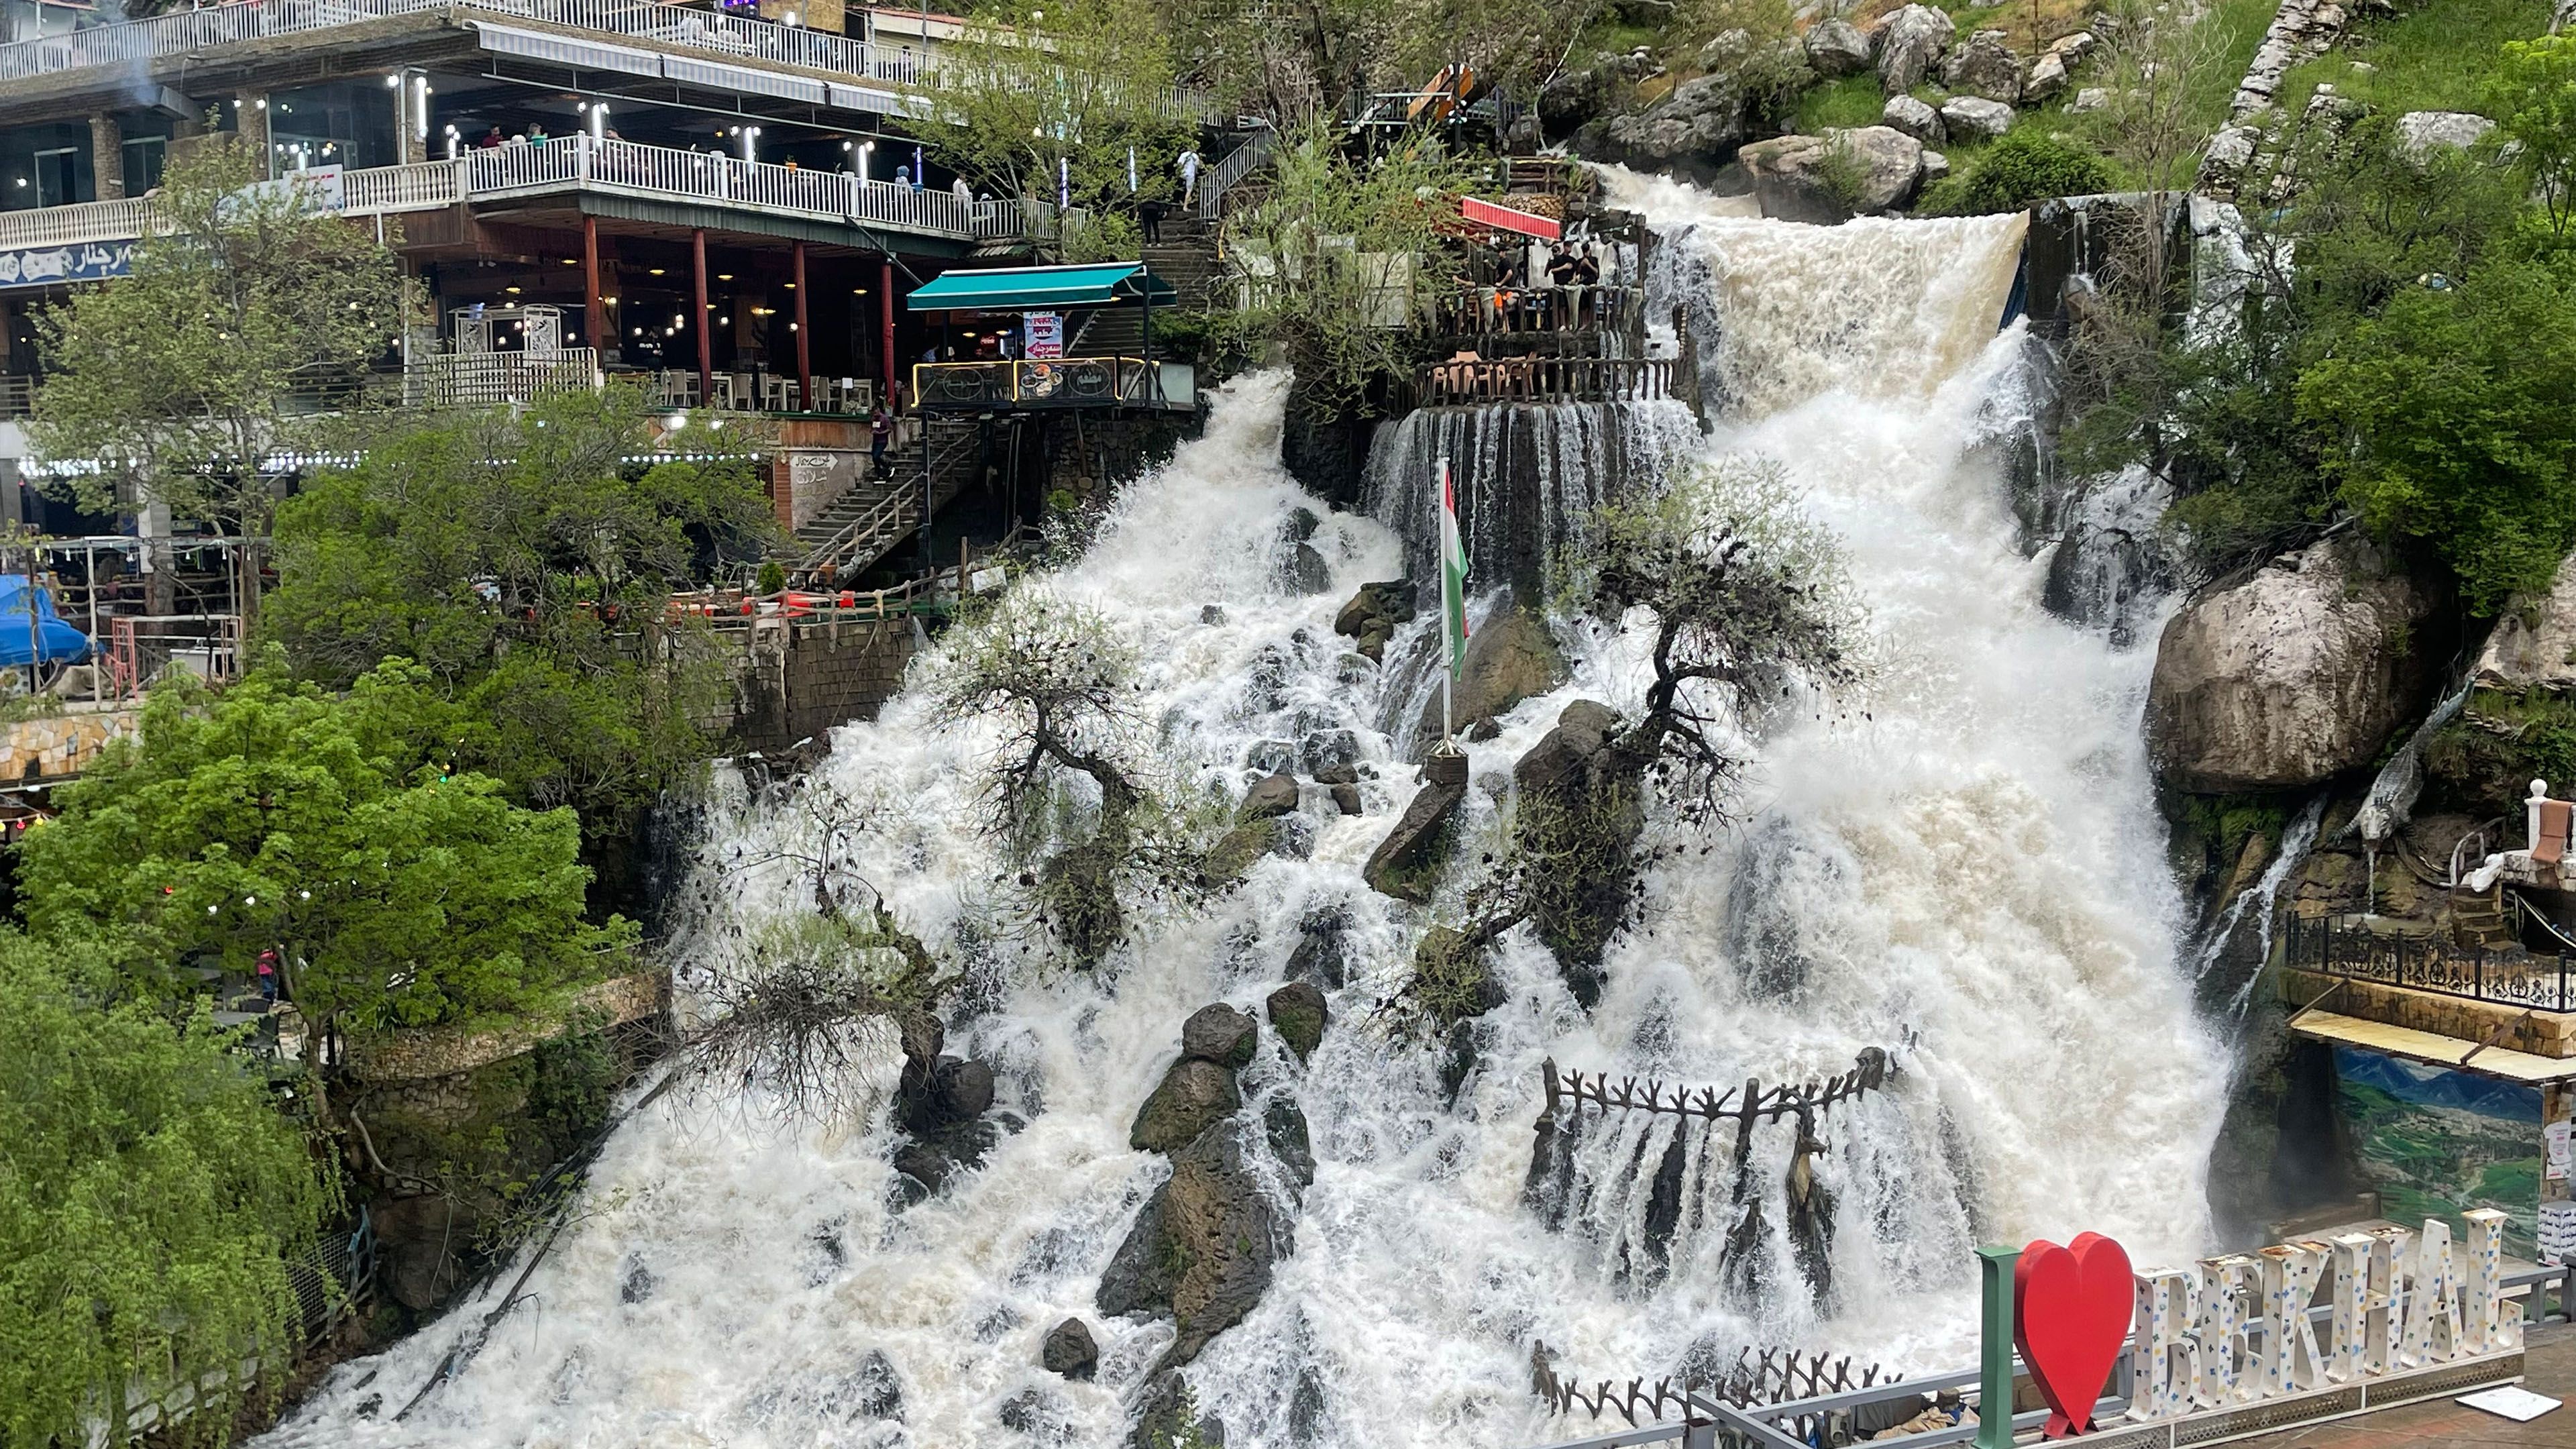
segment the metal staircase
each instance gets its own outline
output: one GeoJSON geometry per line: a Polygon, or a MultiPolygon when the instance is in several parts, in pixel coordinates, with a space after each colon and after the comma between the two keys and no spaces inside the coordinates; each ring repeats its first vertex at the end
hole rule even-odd
{"type": "Polygon", "coordinates": [[[923,524],[924,468],[929,469],[932,512],[954,499],[972,474],[982,446],[977,422],[970,420],[932,418],[915,444],[889,455],[889,473],[860,479],[793,534],[802,554],[793,572],[812,585],[831,588],[853,578],[886,556],[923,524]]]}

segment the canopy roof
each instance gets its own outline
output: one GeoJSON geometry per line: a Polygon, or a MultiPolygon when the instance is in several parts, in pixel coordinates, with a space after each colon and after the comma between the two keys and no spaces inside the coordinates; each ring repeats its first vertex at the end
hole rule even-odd
{"type": "Polygon", "coordinates": [[[1168,305],[1178,301],[1175,287],[1150,273],[1143,261],[946,272],[909,294],[908,303],[912,310],[1048,311],[1058,308],[1142,302],[1150,289],[1152,302],[1168,305]]]}

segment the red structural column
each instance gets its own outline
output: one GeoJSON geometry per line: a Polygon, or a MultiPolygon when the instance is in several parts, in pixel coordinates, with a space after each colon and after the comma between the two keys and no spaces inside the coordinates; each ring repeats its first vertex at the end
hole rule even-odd
{"type": "Polygon", "coordinates": [[[711,316],[709,302],[705,230],[693,229],[693,277],[696,312],[692,320],[696,336],[701,405],[713,405],[712,376],[711,316]]]}
{"type": "Polygon", "coordinates": [[[881,350],[884,397],[890,407],[895,396],[897,377],[897,360],[895,354],[895,312],[893,266],[889,256],[881,261],[880,274],[881,350]]]}
{"type": "Polygon", "coordinates": [[[793,279],[796,296],[794,308],[795,353],[799,386],[799,401],[803,411],[816,411],[810,355],[810,331],[808,307],[807,257],[806,244],[800,239],[793,244],[793,279]]]}
{"type": "Polygon", "coordinates": [[[583,245],[582,258],[585,292],[585,322],[596,357],[601,364],[607,362],[617,340],[613,324],[607,317],[604,309],[600,271],[597,220],[595,216],[584,216],[583,221],[583,245]]]}

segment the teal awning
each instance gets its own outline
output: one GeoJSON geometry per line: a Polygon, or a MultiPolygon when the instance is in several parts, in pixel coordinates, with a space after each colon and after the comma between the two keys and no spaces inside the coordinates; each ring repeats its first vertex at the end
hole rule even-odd
{"type": "Polygon", "coordinates": [[[1176,303],[1178,291],[1139,262],[1130,262],[980,270],[951,270],[910,293],[907,303],[912,310],[1045,311],[1063,308],[1141,302],[1149,288],[1155,305],[1176,303]]]}

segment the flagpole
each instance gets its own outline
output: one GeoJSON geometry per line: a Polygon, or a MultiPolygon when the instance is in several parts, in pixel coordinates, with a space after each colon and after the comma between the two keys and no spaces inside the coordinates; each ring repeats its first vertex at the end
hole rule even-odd
{"type": "Polygon", "coordinates": [[[1442,567],[1444,666],[1442,687],[1444,738],[1444,748],[1454,754],[1456,747],[1454,728],[1454,685],[1459,669],[1459,638],[1450,621],[1463,613],[1463,597],[1452,597],[1463,592],[1463,582],[1449,563],[1456,533],[1449,458],[1444,455],[1439,460],[1440,497],[1442,512],[1442,567]]]}

